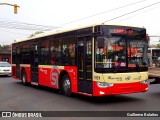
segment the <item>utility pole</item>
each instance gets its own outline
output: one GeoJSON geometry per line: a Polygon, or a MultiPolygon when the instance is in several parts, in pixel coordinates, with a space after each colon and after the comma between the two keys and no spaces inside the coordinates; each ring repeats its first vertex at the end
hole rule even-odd
{"type": "Polygon", "coordinates": [[[19,7],[21,7],[16,4],[3,3],[0,3],[0,5],[5,5],[14,6],[14,14],[17,14],[17,8],[19,7]]]}

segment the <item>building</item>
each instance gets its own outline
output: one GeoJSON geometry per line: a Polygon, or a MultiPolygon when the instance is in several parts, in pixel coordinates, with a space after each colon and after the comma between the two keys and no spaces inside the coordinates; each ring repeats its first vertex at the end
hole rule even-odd
{"type": "Polygon", "coordinates": [[[10,63],[11,65],[11,46],[8,46],[8,47],[4,49],[0,49],[0,61],[6,61],[10,63]]]}
{"type": "Polygon", "coordinates": [[[148,63],[149,67],[160,67],[160,48],[148,48],[148,63]]]}

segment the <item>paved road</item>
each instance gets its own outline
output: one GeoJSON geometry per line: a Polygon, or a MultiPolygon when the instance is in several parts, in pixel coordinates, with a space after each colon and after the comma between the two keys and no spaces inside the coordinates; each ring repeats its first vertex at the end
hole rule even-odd
{"type": "MultiPolygon", "coordinates": [[[[115,96],[111,97],[105,97],[94,100],[93,98],[86,97],[78,95],[76,95],[72,97],[67,97],[63,95],[58,93],[56,90],[44,88],[45,87],[27,86],[23,86],[20,81],[14,79],[10,77],[0,77],[0,110],[3,111],[160,111],[160,84],[154,85],[149,86],[149,91],[145,93],[139,93],[120,95],[115,96]]],[[[89,118],[92,120],[98,120],[95,118],[89,118]]],[[[126,120],[129,118],[125,118],[126,120]]],[[[147,118],[150,119],[152,118],[147,118]]]]}

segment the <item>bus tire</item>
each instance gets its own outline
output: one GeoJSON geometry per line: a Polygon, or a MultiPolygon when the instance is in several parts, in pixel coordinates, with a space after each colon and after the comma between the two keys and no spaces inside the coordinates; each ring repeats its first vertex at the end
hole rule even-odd
{"type": "Polygon", "coordinates": [[[70,96],[72,95],[71,88],[71,81],[68,75],[66,73],[62,78],[62,92],[65,94],[63,95],[70,96]]]}
{"type": "Polygon", "coordinates": [[[22,83],[23,85],[27,85],[27,76],[25,70],[23,70],[22,73],[22,83]]]}

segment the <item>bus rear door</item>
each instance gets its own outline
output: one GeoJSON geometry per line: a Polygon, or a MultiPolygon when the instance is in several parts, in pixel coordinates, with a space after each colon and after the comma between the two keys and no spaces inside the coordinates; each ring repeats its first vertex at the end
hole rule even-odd
{"type": "Polygon", "coordinates": [[[31,55],[30,53],[31,57],[30,55],[31,59],[31,84],[36,85],[38,85],[38,64],[39,52],[38,48],[39,50],[39,44],[37,43],[33,44],[32,43],[31,50],[31,55]]]}
{"type": "Polygon", "coordinates": [[[15,58],[16,68],[16,78],[20,78],[20,47],[18,47],[20,46],[16,47],[16,54],[15,58]]]}

